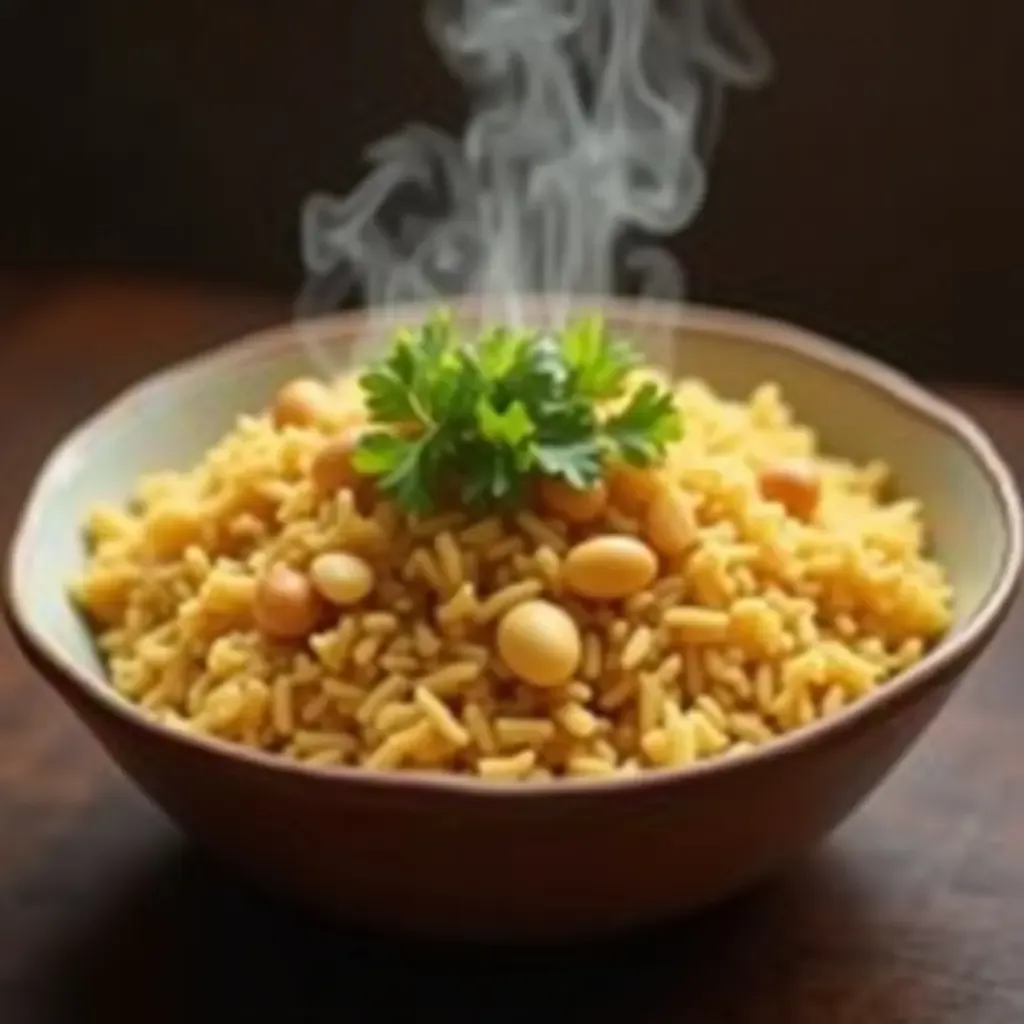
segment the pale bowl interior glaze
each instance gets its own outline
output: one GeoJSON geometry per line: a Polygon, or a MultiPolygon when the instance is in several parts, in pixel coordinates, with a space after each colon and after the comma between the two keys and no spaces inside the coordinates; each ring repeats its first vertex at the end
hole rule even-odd
{"type": "MultiPolygon", "coordinates": [[[[973,425],[898,374],[790,327],[746,315],[710,310],[612,304],[606,314],[644,347],[651,360],[680,375],[702,377],[728,396],[743,397],[764,380],[778,381],[801,420],[816,427],[825,449],[861,460],[883,457],[896,471],[900,491],[923,499],[938,558],[948,567],[957,592],[957,630],[969,622],[1019,557],[1006,512],[1006,480],[995,480],[978,451],[989,444],[973,425]]],[[[67,598],[66,583],[83,568],[82,521],[94,503],[124,501],[142,473],[190,467],[234,422],[239,413],[260,411],[283,382],[315,369],[302,340],[315,336],[320,351],[330,351],[337,370],[346,369],[362,322],[342,315],[298,330],[284,327],[230,347],[143,384],[105,409],[64,442],[45,467],[32,494],[12,556],[10,583],[15,612],[52,659],[89,686],[106,685],[90,634],[67,598]]],[[[392,314],[399,321],[415,323],[423,310],[412,308],[392,314]]]]}

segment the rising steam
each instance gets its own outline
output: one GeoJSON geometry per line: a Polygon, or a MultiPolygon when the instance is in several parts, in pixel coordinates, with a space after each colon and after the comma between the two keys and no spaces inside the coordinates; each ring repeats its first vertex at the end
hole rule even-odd
{"type": "Polygon", "coordinates": [[[724,89],[759,85],[769,74],[770,56],[734,0],[431,0],[428,10],[428,28],[447,63],[473,89],[476,105],[461,140],[425,125],[412,125],[370,147],[371,172],[346,199],[314,193],[302,209],[301,242],[307,281],[295,310],[300,318],[327,313],[356,290],[371,308],[471,294],[486,297],[490,313],[508,323],[520,321],[520,296],[551,295],[553,319],[562,316],[555,297],[632,293],[668,299],[683,296],[683,275],[670,255],[651,241],[680,233],[694,218],[706,197],[706,163],[714,141],[724,89]]]}

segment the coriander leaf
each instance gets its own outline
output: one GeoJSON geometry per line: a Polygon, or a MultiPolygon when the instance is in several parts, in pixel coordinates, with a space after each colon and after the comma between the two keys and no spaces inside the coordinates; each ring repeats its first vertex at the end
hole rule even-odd
{"type": "Polygon", "coordinates": [[[526,339],[520,344],[516,359],[497,389],[498,401],[504,402],[519,398],[530,408],[549,403],[562,401],[570,373],[563,360],[558,342],[550,337],[545,336],[526,339]]]}
{"type": "Polygon", "coordinates": [[[427,320],[422,329],[419,342],[419,347],[422,354],[422,365],[427,368],[437,368],[442,362],[446,353],[452,348],[455,342],[451,313],[447,310],[438,310],[427,320]]]}
{"type": "Polygon", "coordinates": [[[440,453],[431,447],[432,437],[426,436],[410,443],[400,463],[390,472],[379,480],[379,486],[384,493],[394,497],[410,513],[422,515],[429,514],[435,510],[436,472],[440,453]]]}
{"type": "Polygon", "coordinates": [[[564,361],[572,374],[572,388],[578,396],[594,400],[608,400],[620,394],[629,372],[638,362],[637,356],[628,344],[612,337],[600,317],[589,317],[570,325],[566,331],[562,344],[564,361]]]}
{"type": "Polygon", "coordinates": [[[481,340],[476,353],[477,364],[483,377],[490,382],[500,382],[511,370],[518,359],[523,340],[522,336],[514,334],[506,328],[493,328],[481,340]]]}
{"type": "Polygon", "coordinates": [[[605,443],[616,457],[637,465],[648,465],[664,455],[667,445],[682,436],[681,423],[671,393],[659,389],[655,383],[647,382],[637,389],[624,409],[604,422],[602,432],[605,443]]]}
{"type": "Polygon", "coordinates": [[[545,475],[563,479],[576,489],[583,490],[593,486],[602,475],[601,450],[596,440],[592,438],[562,443],[552,440],[533,445],[534,458],[539,468],[545,475]]]}
{"type": "Polygon", "coordinates": [[[480,510],[497,506],[514,506],[523,500],[527,477],[518,464],[518,455],[514,450],[480,444],[470,449],[466,456],[467,468],[462,489],[462,498],[466,505],[475,510],[480,510]]]}
{"type": "Polygon", "coordinates": [[[450,384],[445,388],[440,390],[435,399],[435,407],[439,419],[457,430],[464,424],[472,424],[475,419],[477,405],[487,393],[488,384],[471,351],[463,348],[458,354],[450,373],[450,384]]]}
{"type": "Polygon", "coordinates": [[[455,353],[455,341],[450,315],[442,311],[432,316],[416,335],[404,330],[397,337],[392,353],[384,363],[384,369],[388,370],[407,388],[409,405],[413,408],[416,420],[424,425],[431,424],[441,417],[453,387],[452,370],[457,360],[455,353]]]}
{"type": "Polygon", "coordinates": [[[352,457],[352,465],[362,475],[381,476],[392,472],[402,464],[410,447],[409,439],[383,432],[376,432],[363,435],[352,457]]]}
{"type": "Polygon", "coordinates": [[[597,427],[596,410],[592,404],[574,399],[563,398],[558,402],[537,403],[530,411],[542,440],[553,438],[564,442],[593,438],[597,427]]]}
{"type": "Polygon", "coordinates": [[[353,464],[358,471],[378,478],[378,485],[383,493],[395,498],[407,511],[418,514],[426,514],[433,511],[436,485],[436,473],[440,452],[436,435],[427,434],[413,439],[375,432],[362,438],[353,456],[353,464]]]}
{"type": "Polygon", "coordinates": [[[487,440],[514,448],[533,435],[536,428],[524,404],[520,401],[514,401],[502,412],[497,411],[488,399],[482,397],[476,405],[476,424],[482,436],[487,440]]]}
{"type": "Polygon", "coordinates": [[[400,423],[412,421],[425,425],[431,424],[432,382],[436,374],[433,359],[415,337],[409,337],[406,331],[401,333],[388,357],[360,378],[360,383],[371,419],[379,423],[400,423]]]}
{"type": "Polygon", "coordinates": [[[498,328],[488,331],[475,343],[460,340],[446,311],[432,316],[418,331],[400,331],[388,356],[362,376],[361,383],[372,423],[389,426],[419,424],[419,432],[385,431],[367,436],[356,451],[356,469],[376,478],[381,491],[413,513],[429,513],[452,488],[466,505],[477,510],[525,503],[530,481],[537,476],[556,477],[580,489],[593,485],[601,476],[606,457],[646,464],[663,455],[667,444],[679,436],[679,423],[670,396],[651,383],[638,389],[618,412],[602,421],[602,405],[623,394],[635,357],[627,344],[612,337],[598,317],[578,322],[561,335],[498,328]]]}
{"type": "Polygon", "coordinates": [[[417,337],[409,332],[401,332],[397,338],[391,357],[387,360],[387,364],[403,383],[410,387],[414,386],[416,382],[417,365],[419,360],[419,346],[417,337]]]}
{"type": "Polygon", "coordinates": [[[360,377],[359,382],[362,389],[366,406],[372,419],[381,423],[402,423],[411,421],[422,422],[422,411],[416,402],[408,382],[404,380],[396,370],[388,366],[369,371],[360,377]]]}
{"type": "Polygon", "coordinates": [[[416,365],[412,388],[412,392],[414,399],[422,411],[422,419],[433,423],[443,410],[445,374],[441,364],[443,355],[429,350],[425,343],[419,346],[416,356],[416,365]]]}
{"type": "Polygon", "coordinates": [[[423,401],[431,416],[433,422],[451,420],[453,403],[455,402],[462,380],[461,366],[456,355],[449,360],[447,356],[433,370],[433,377],[427,381],[423,394],[423,401]]]}

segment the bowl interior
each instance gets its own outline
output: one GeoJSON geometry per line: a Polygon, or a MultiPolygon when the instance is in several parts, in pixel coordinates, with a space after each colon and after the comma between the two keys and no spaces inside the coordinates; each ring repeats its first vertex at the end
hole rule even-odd
{"type": "MultiPolygon", "coordinates": [[[[727,395],[741,397],[764,380],[778,381],[801,419],[817,428],[825,448],[858,459],[885,458],[895,469],[899,488],[924,500],[938,557],[947,565],[958,592],[958,629],[969,621],[1007,570],[1013,548],[1006,496],[963,431],[974,431],[965,421],[958,431],[941,407],[899,376],[785,326],[742,315],[711,311],[620,307],[609,314],[643,346],[652,360],[679,374],[701,376],[727,395]]],[[[101,685],[101,668],[90,635],[66,598],[66,584],[84,565],[80,527],[87,510],[96,503],[125,500],[142,473],[189,467],[243,413],[262,409],[282,382],[315,368],[303,341],[312,335],[339,371],[350,363],[360,321],[339,317],[300,331],[286,328],[227,348],[197,363],[158,377],[115,403],[69,438],[53,456],[37,482],[11,562],[11,585],[17,613],[55,658],[101,685]]],[[[410,323],[420,314],[410,310],[410,323]]]]}

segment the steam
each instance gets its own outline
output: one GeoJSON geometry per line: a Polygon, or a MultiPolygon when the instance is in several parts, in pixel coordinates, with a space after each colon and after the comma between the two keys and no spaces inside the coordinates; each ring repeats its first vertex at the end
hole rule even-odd
{"type": "Polygon", "coordinates": [[[431,0],[427,27],[446,62],[475,93],[475,109],[461,139],[425,125],[411,125],[369,148],[371,171],[345,199],[319,193],[308,198],[301,215],[301,248],[307,279],[295,310],[300,319],[326,313],[357,292],[368,306],[383,310],[403,302],[433,302],[460,295],[482,296],[491,317],[515,324],[523,320],[522,298],[545,296],[550,320],[561,321],[568,296],[628,294],[666,299],[684,296],[682,268],[654,241],[685,230],[700,210],[707,192],[707,162],[717,135],[725,89],[757,87],[770,73],[771,58],[735,0],[431,0]]]}

